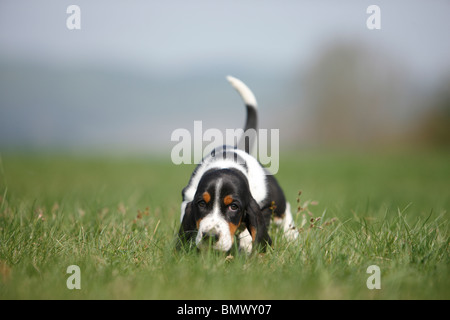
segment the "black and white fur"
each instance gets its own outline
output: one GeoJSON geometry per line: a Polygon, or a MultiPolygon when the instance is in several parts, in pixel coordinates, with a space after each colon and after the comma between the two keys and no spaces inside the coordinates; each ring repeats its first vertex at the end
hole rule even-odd
{"type": "MultiPolygon", "coordinates": [[[[256,159],[248,153],[252,146],[247,144],[244,151],[238,149],[234,146],[230,147],[224,146],[216,149],[208,156],[204,158],[194,171],[187,186],[182,190],[182,198],[179,237],[181,243],[195,240],[195,245],[199,248],[208,246],[221,251],[230,251],[237,237],[240,251],[251,252],[254,247],[264,248],[273,243],[267,231],[273,217],[275,223],[283,229],[285,236],[292,241],[298,237],[298,232],[294,225],[289,203],[286,202],[284,194],[276,179],[266,171],[256,159]]],[[[257,122],[257,102],[251,90],[240,80],[230,76],[226,78],[243,98],[247,109],[247,119],[244,131],[251,129],[256,130],[257,122]]]]}

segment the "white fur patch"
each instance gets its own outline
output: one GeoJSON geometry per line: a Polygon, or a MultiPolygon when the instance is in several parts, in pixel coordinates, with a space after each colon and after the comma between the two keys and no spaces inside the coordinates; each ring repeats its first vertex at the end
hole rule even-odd
{"type": "Polygon", "coordinates": [[[250,191],[253,197],[260,206],[267,195],[267,188],[266,175],[264,169],[256,159],[242,150],[232,150],[237,154],[245,160],[247,167],[247,173],[246,175],[248,180],[250,191]]]}
{"type": "Polygon", "coordinates": [[[227,76],[226,78],[230,83],[238,92],[240,94],[246,105],[253,106],[255,109],[257,106],[257,102],[255,97],[252,91],[248,88],[246,84],[245,84],[240,80],[231,76],[227,76]]]}
{"type": "Polygon", "coordinates": [[[299,235],[299,233],[295,225],[292,214],[290,209],[290,205],[287,201],[286,204],[286,208],[284,216],[281,223],[281,227],[283,228],[284,234],[287,240],[292,241],[297,239],[299,235]]]}
{"type": "Polygon", "coordinates": [[[250,254],[252,251],[252,237],[250,233],[249,233],[247,229],[244,229],[239,235],[239,246],[240,250],[244,251],[245,253],[250,254]]]}

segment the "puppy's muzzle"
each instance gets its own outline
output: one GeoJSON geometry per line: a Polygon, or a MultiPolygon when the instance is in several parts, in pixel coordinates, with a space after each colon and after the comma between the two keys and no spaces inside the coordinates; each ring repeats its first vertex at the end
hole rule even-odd
{"type": "Polygon", "coordinates": [[[197,247],[202,248],[207,248],[207,247],[215,249],[222,251],[227,251],[231,248],[233,241],[231,238],[228,225],[226,222],[219,219],[213,218],[204,218],[200,224],[196,240],[197,247]]]}
{"type": "Polygon", "coordinates": [[[210,231],[202,233],[202,242],[204,242],[206,244],[213,245],[217,243],[220,239],[220,235],[217,231],[213,230],[210,231]]]}

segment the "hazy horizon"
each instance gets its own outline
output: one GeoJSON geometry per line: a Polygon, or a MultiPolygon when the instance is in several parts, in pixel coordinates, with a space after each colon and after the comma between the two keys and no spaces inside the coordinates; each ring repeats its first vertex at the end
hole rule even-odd
{"type": "Polygon", "coordinates": [[[450,3],[446,1],[376,1],[381,10],[381,30],[369,30],[366,25],[368,1],[333,1],[286,1],[281,5],[274,1],[219,2],[197,1],[135,1],[131,3],[112,1],[77,1],[81,11],[81,30],[68,30],[66,25],[68,1],[3,1],[0,5],[0,150],[29,149],[99,149],[146,152],[170,150],[174,143],[170,141],[170,133],[177,128],[193,128],[193,120],[203,120],[205,127],[226,128],[241,128],[245,120],[245,109],[236,93],[224,79],[229,74],[242,79],[254,92],[260,105],[260,127],[265,128],[279,128],[282,141],[292,145],[314,143],[322,124],[325,129],[330,127],[329,119],[334,111],[323,106],[332,103],[342,116],[341,126],[323,134],[320,139],[332,139],[337,136],[345,142],[349,135],[360,135],[362,143],[390,138],[408,131],[418,120],[418,116],[439,102],[432,101],[436,95],[448,88],[450,81],[450,42],[446,40],[450,25],[450,3]],[[340,127],[354,125],[355,130],[347,132],[340,127]],[[387,137],[379,137],[379,131],[390,131],[387,137]],[[384,127],[371,128],[381,121],[384,127]],[[349,95],[339,101],[342,94],[349,95]]]}

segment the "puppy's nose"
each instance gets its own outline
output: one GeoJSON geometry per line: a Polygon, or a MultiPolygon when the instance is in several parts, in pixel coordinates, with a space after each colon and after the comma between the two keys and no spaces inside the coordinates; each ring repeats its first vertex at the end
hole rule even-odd
{"type": "Polygon", "coordinates": [[[219,234],[215,232],[213,232],[209,231],[211,232],[206,232],[202,234],[202,238],[205,243],[213,244],[217,242],[219,239],[219,234]]]}

